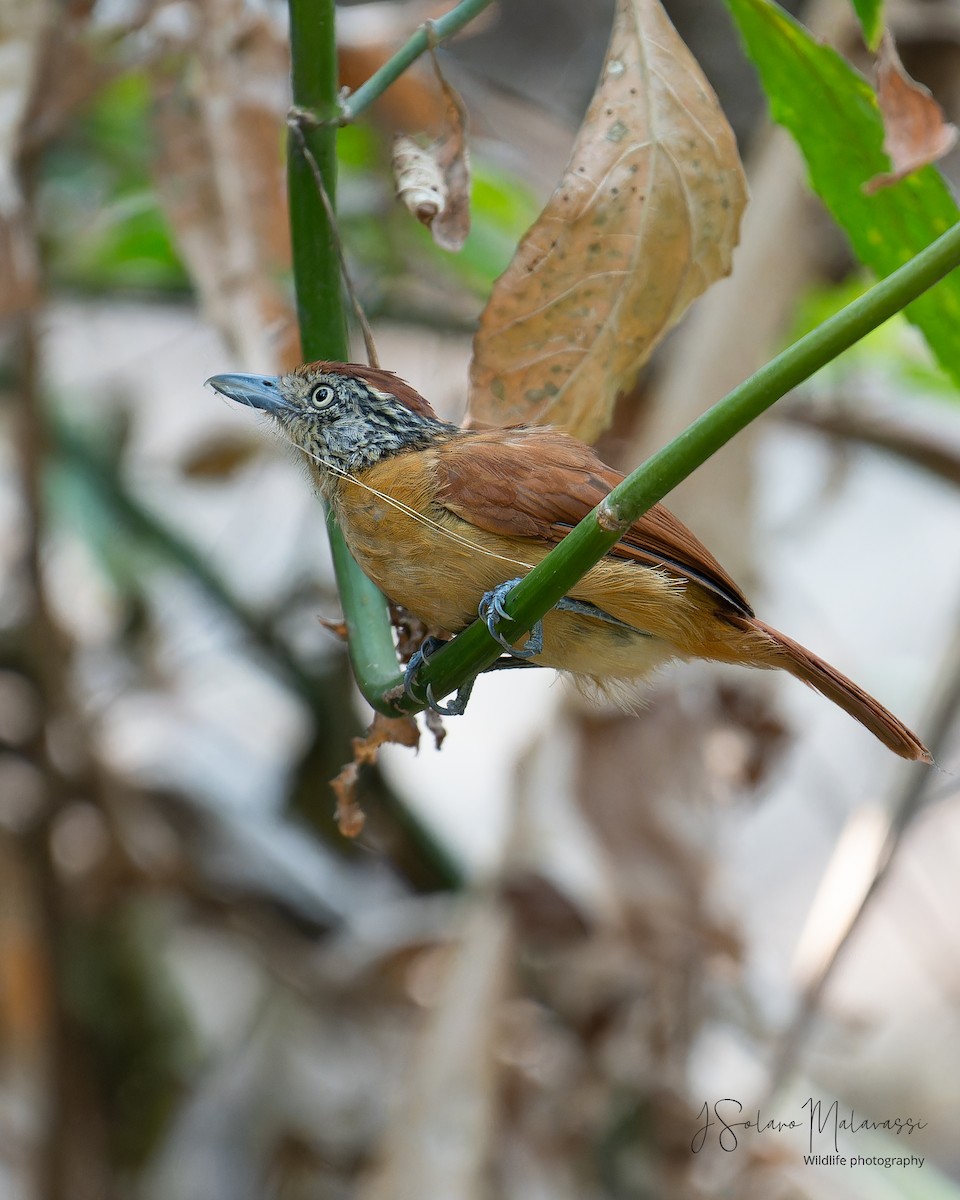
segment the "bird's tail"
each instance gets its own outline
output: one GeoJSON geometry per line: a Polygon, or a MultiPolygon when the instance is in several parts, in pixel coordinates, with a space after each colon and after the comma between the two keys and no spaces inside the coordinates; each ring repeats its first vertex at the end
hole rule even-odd
{"type": "Polygon", "coordinates": [[[914,733],[878,701],[841,673],[798,643],[755,618],[737,617],[732,620],[746,632],[760,634],[763,642],[758,641],[757,665],[779,667],[822,694],[862,724],[893,752],[906,759],[931,762],[932,758],[928,750],[914,733]]]}

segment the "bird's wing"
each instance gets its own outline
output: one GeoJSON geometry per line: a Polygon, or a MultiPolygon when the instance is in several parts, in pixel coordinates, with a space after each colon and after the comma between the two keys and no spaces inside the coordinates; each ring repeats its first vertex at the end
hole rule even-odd
{"type": "MultiPolygon", "coordinates": [[[[438,447],[438,500],[453,513],[474,526],[506,536],[558,542],[623,479],[622,474],[605,465],[590,448],[561,432],[546,429],[520,428],[477,433],[456,437],[438,447]]],[[[743,615],[752,616],[752,610],[739,588],[695,535],[659,503],[629,528],[610,552],[612,556],[666,569],[707,589],[743,615]]]]}

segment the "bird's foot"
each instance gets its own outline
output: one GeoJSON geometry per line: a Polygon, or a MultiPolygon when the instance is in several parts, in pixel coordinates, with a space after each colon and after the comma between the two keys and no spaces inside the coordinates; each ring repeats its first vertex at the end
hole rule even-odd
{"type": "Polygon", "coordinates": [[[554,607],[559,611],[568,612],[589,617],[630,631],[640,636],[650,637],[651,635],[611,615],[590,602],[564,597],[554,607]]]}
{"type": "Polygon", "coordinates": [[[514,587],[522,580],[518,577],[500,584],[483,595],[478,608],[478,615],[484,620],[491,635],[509,655],[522,660],[531,659],[543,651],[543,620],[538,620],[531,629],[527,643],[522,649],[511,646],[497,630],[496,625],[499,619],[509,619],[509,615],[504,606],[507,597],[514,587]]]}
{"type": "MultiPolygon", "coordinates": [[[[404,691],[412,699],[418,702],[419,698],[414,693],[413,688],[418,671],[430,655],[447,643],[442,639],[430,636],[425,639],[418,650],[412,655],[407,664],[404,675],[404,691]]],[[[442,716],[459,716],[465,712],[475,681],[470,680],[460,688],[449,705],[443,705],[434,698],[431,684],[426,684],[425,691],[428,708],[442,716]]]]}

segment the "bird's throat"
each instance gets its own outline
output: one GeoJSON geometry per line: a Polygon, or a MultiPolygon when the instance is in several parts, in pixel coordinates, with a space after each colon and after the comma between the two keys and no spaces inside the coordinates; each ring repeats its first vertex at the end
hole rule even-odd
{"type": "Polygon", "coordinates": [[[383,460],[414,451],[424,450],[436,443],[464,433],[459,428],[448,423],[404,410],[400,413],[364,415],[353,421],[341,421],[322,432],[322,436],[303,446],[321,491],[329,497],[331,486],[336,487],[336,481],[351,476],[356,478],[383,460]]]}

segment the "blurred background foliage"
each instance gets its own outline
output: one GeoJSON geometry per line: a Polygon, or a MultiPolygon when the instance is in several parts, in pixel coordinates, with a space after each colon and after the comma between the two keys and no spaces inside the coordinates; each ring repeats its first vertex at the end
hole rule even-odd
{"type": "MultiPolygon", "coordinates": [[[[738,677],[671,676],[642,718],[585,710],[537,681],[497,681],[437,756],[431,746],[362,773],[365,836],[349,844],[335,831],[329,785],[365,723],[340,644],[315,618],[338,613],[319,512],[297,467],[199,386],[216,369],[277,369],[297,359],[281,180],[286,93],[285,9],[279,0],[9,0],[0,7],[5,43],[0,317],[0,1194],[27,1199],[292,1197],[803,1197],[958,1194],[956,1020],[955,873],[945,853],[959,836],[949,773],[927,806],[847,728],[738,677]],[[931,1123],[922,1174],[863,1173],[842,1184],[799,1168],[797,1146],[745,1147],[741,1156],[689,1153],[705,1088],[791,1104],[812,1087],[885,1116],[906,1109],[931,1123]],[[864,804],[876,795],[924,814],[901,881],[832,992],[813,993],[816,1029],[795,1021],[856,907],[864,804]],[[830,864],[854,885],[825,927],[813,901],[830,864]],[[921,925],[914,957],[889,932],[921,925]]],[[[956,393],[902,320],[882,328],[791,403],[790,418],[724,458],[686,502],[726,528],[711,546],[747,580],[781,571],[794,600],[767,583],[771,606],[809,623],[797,633],[829,654],[855,623],[872,683],[909,718],[955,679],[957,460],[956,393]],[[837,576],[830,606],[803,580],[817,570],[837,576]],[[877,475],[871,445],[892,465],[877,475]]],[[[436,102],[431,72],[416,70],[339,140],[341,235],[384,358],[454,418],[462,408],[468,338],[484,298],[556,180],[601,62],[613,4],[530,0],[495,8],[440,56],[472,113],[472,232],[461,255],[447,255],[393,202],[389,142],[397,128],[428,132],[436,102]]],[[[863,289],[847,249],[780,153],[722,5],[683,0],[666,6],[716,86],[752,169],[755,210],[779,212],[746,289],[767,312],[714,334],[741,357],[723,367],[682,330],[623,408],[603,450],[630,463],[692,414],[667,400],[679,361],[702,356],[705,379],[748,367],[863,289]]],[[[956,113],[960,24],[941,4],[890,5],[905,61],[956,113]]],[[[343,6],[341,75],[356,87],[435,6],[409,3],[343,6]]],[[[824,0],[803,15],[863,65],[849,4],[824,0]]],[[[943,767],[956,765],[956,742],[944,735],[943,767]]]]}
{"type": "Polygon", "coordinates": [[[150,180],[152,89],[147,75],[130,73],[114,79],[95,94],[44,153],[37,185],[38,231],[51,282],[56,287],[86,293],[126,291],[157,292],[186,296],[190,284],[150,180]]]}

